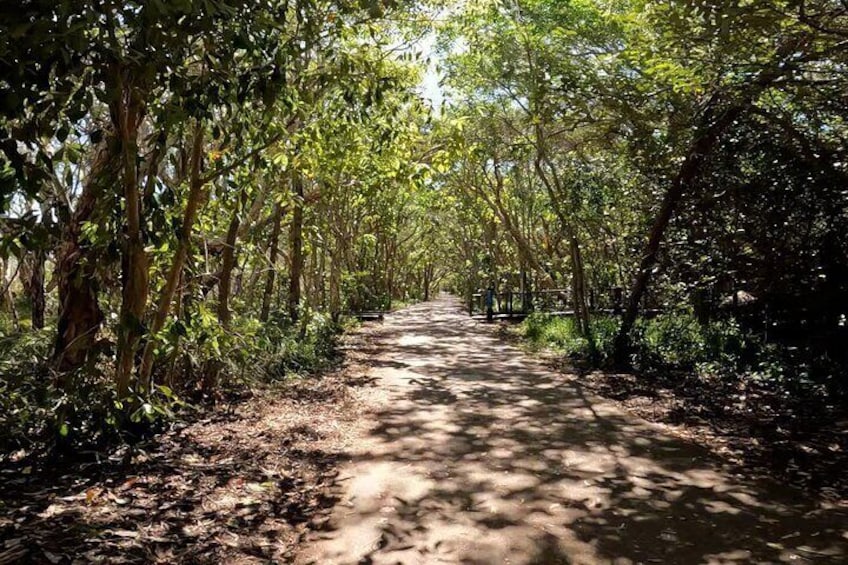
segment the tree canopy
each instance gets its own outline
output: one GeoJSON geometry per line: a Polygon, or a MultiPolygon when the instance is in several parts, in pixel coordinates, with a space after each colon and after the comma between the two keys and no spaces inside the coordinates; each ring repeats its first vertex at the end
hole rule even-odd
{"type": "Polygon", "coordinates": [[[450,291],[470,301],[481,289],[516,292],[527,311],[546,288],[561,292],[585,359],[643,370],[657,365],[789,379],[837,396],[845,393],[848,286],[848,78],[848,7],[838,0],[735,2],[612,0],[481,0],[413,2],[389,0],[214,0],[91,2],[27,0],[0,7],[0,257],[2,261],[2,403],[16,418],[6,439],[57,432],[58,442],[88,441],[99,418],[120,428],[161,417],[178,398],[213,396],[256,371],[272,379],[310,367],[327,355],[332,333],[351,316],[450,291]],[[419,86],[437,73],[444,99],[436,109],[419,86]],[[47,417],[45,399],[59,399],[59,409],[47,417]]]}

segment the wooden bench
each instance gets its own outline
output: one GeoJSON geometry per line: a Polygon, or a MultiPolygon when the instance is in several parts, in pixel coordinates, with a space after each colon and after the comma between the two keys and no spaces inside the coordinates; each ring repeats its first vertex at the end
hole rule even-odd
{"type": "Polygon", "coordinates": [[[352,312],[348,315],[362,321],[383,321],[385,313],[381,311],[369,311],[367,312],[352,312]]]}

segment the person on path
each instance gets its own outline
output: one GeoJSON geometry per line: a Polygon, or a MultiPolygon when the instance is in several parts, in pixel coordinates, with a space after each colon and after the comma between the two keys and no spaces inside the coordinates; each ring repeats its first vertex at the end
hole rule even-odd
{"type": "Polygon", "coordinates": [[[490,285],[486,292],[485,300],[486,312],[486,316],[487,322],[492,322],[494,313],[493,311],[494,303],[494,288],[490,285]]]}

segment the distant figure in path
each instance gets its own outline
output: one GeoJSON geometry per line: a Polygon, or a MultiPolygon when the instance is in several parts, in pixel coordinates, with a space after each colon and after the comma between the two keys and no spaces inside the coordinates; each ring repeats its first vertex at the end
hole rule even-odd
{"type": "Polygon", "coordinates": [[[486,316],[487,322],[493,322],[494,288],[490,285],[486,292],[485,300],[486,312],[486,316]]]}

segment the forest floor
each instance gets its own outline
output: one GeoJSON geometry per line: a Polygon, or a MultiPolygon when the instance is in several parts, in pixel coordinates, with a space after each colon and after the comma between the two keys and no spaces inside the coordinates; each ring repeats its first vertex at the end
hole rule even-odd
{"type": "Polygon", "coordinates": [[[123,449],[96,459],[89,453],[87,460],[42,466],[0,465],[0,563],[194,563],[290,563],[305,531],[321,526],[321,518],[335,502],[333,483],[338,455],[350,449],[362,420],[356,394],[360,384],[356,347],[342,367],[330,373],[291,381],[288,385],[254,391],[248,398],[221,404],[206,417],[174,428],[131,450],[123,449]]]}
{"type": "Polygon", "coordinates": [[[844,563],[848,558],[848,508],[843,500],[813,495],[768,476],[762,467],[742,464],[711,449],[714,438],[687,432],[691,428],[646,422],[632,401],[601,398],[608,380],[549,368],[550,361],[526,354],[488,325],[471,321],[454,299],[442,298],[388,315],[383,324],[368,324],[344,340],[345,364],[337,370],[258,392],[245,400],[222,405],[204,419],[180,425],[131,451],[50,469],[0,465],[0,563],[314,563],[318,565],[398,563],[531,564],[618,562],[671,563],[844,563]]]}
{"type": "MultiPolygon", "coordinates": [[[[844,408],[823,397],[789,391],[778,383],[756,382],[745,376],[738,378],[704,376],[690,373],[674,373],[643,375],[592,370],[580,373],[580,382],[590,391],[651,422],[662,424],[669,433],[707,447],[725,461],[733,463],[751,474],[765,475],[794,486],[816,497],[848,507],[848,416],[844,408]]],[[[542,353],[553,369],[574,372],[574,366],[569,360],[553,355],[542,353]]]]}
{"type": "Polygon", "coordinates": [[[535,564],[612,562],[621,563],[845,563],[848,559],[848,508],[841,500],[813,495],[714,453],[699,436],[686,437],[676,428],[646,421],[620,402],[599,397],[578,374],[553,370],[500,337],[492,327],[469,320],[455,300],[443,298],[389,315],[362,346],[376,386],[362,390],[361,399],[371,425],[359,428],[351,449],[341,460],[335,495],[339,500],[321,530],[308,533],[297,563],[333,564],[518,563],[535,564]]]}

